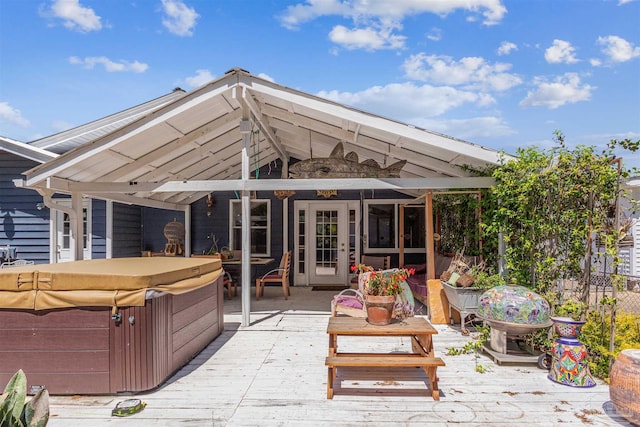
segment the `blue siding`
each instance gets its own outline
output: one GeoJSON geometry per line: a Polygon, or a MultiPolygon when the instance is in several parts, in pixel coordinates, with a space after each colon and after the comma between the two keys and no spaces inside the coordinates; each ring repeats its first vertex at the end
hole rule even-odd
{"type": "Polygon", "coordinates": [[[106,202],[103,200],[97,200],[93,199],[91,204],[92,208],[92,223],[91,227],[92,231],[91,241],[92,245],[92,259],[102,258],[106,258],[106,202]]]}
{"type": "Polygon", "coordinates": [[[142,210],[142,246],[140,250],[156,251],[164,251],[167,240],[164,235],[164,226],[175,219],[175,220],[184,224],[184,213],[176,211],[151,208],[144,207],[142,210]]]}
{"type": "Polygon", "coordinates": [[[127,205],[118,203],[113,203],[113,221],[112,254],[113,258],[140,256],[142,248],[142,208],[138,206],[127,205]]]}
{"type": "Polygon", "coordinates": [[[37,210],[36,204],[42,202],[42,197],[34,190],[22,188],[16,188],[13,183],[13,179],[23,179],[22,173],[40,164],[38,163],[0,150],[0,246],[10,245],[17,248],[18,258],[32,260],[38,263],[48,263],[50,242],[49,237],[49,209],[37,210]]]}

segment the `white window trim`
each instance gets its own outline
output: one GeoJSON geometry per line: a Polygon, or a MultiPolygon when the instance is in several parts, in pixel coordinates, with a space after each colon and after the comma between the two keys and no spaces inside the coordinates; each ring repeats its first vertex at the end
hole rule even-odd
{"type": "MultiPolygon", "coordinates": [[[[250,256],[260,256],[271,257],[271,199],[251,199],[250,203],[267,203],[267,224],[265,228],[266,230],[266,246],[267,250],[266,253],[258,252],[252,252],[250,256]]],[[[234,225],[233,208],[234,203],[235,204],[241,205],[241,200],[231,199],[229,201],[229,241],[230,247],[236,248],[234,237],[234,229],[238,228],[234,225]]],[[[258,229],[263,227],[254,227],[258,229]]]]}
{"type": "MultiPolygon", "coordinates": [[[[399,229],[399,225],[400,205],[407,203],[408,199],[365,199],[363,202],[363,209],[362,213],[363,221],[363,228],[362,232],[363,240],[363,247],[364,253],[382,253],[386,254],[391,253],[399,253],[399,237],[401,233],[399,229]],[[369,238],[368,234],[369,226],[368,219],[369,221],[368,209],[371,204],[394,204],[394,220],[395,236],[394,247],[388,248],[369,248],[369,238]]],[[[404,253],[424,253],[426,249],[424,247],[420,248],[405,248],[404,253]]]]}

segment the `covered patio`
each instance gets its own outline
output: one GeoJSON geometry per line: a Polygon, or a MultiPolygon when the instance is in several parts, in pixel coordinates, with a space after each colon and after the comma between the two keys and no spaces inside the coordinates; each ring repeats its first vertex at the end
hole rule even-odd
{"type": "MultiPolygon", "coordinates": [[[[121,128],[102,135],[25,173],[26,179],[18,184],[37,190],[43,197],[45,205],[69,214],[71,236],[78,242],[83,234],[82,199],[88,197],[147,207],[183,212],[185,220],[185,256],[191,255],[191,211],[193,204],[217,192],[235,192],[241,200],[241,248],[251,248],[251,194],[256,192],[337,190],[373,191],[389,190],[413,197],[422,196],[429,202],[433,190],[477,189],[492,186],[492,178],[476,176],[472,171],[500,163],[503,154],[477,145],[377,116],[288,88],[260,78],[242,69],[234,68],[221,77],[164,105],[121,128]],[[326,158],[338,144],[344,146],[344,152],[359,165],[375,163],[377,169],[383,169],[399,162],[403,164],[399,177],[364,176],[360,174],[322,179],[315,177],[289,179],[289,161],[326,158]],[[254,173],[276,161],[281,162],[281,177],[260,178],[254,173]],[[71,207],[63,206],[54,199],[55,194],[71,195],[71,207]]],[[[250,325],[250,251],[242,251],[242,325],[250,325]]],[[[293,249],[289,210],[296,207],[286,199],[282,201],[282,252],[293,249]]],[[[426,223],[426,261],[429,279],[435,279],[432,223],[426,223]]],[[[342,256],[335,271],[348,272],[348,257],[342,256]]],[[[83,259],[83,249],[80,244],[73,246],[74,259],[83,259]]],[[[425,213],[428,222],[433,216],[425,213]]]]}
{"type": "MultiPolygon", "coordinates": [[[[292,288],[292,296],[285,302],[277,289],[266,289],[264,298],[252,302],[253,323],[243,328],[240,298],[225,301],[225,329],[222,335],[157,390],[139,396],[52,396],[50,426],[88,426],[125,425],[188,426],[365,425],[413,425],[447,426],[451,425],[508,426],[522,423],[538,426],[574,425],[603,426],[631,426],[626,420],[616,414],[609,399],[609,387],[601,381],[593,388],[572,388],[548,380],[544,371],[531,364],[497,365],[483,355],[476,361],[488,370],[477,374],[475,355],[447,356],[448,347],[461,347],[470,339],[461,335],[458,327],[435,325],[439,333],[434,338],[436,354],[446,360],[446,366],[439,370],[441,401],[433,401],[425,386],[425,375],[421,369],[381,370],[346,368],[337,375],[342,385],[332,400],[326,398],[327,370],[323,362],[327,354],[327,322],[330,315],[329,302],[334,293],[329,291],[313,291],[309,288],[292,288]],[[129,417],[116,419],[110,415],[116,403],[129,398],[139,398],[148,405],[143,411],[129,417]]],[[[410,342],[397,338],[355,338],[341,342],[345,349],[356,343],[358,348],[387,346],[405,352],[410,342]]]]}

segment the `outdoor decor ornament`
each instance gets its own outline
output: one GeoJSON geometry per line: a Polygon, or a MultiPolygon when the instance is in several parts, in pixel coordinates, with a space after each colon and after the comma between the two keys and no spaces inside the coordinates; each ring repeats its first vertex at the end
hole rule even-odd
{"type": "Polygon", "coordinates": [[[317,190],[317,196],[320,197],[329,198],[333,196],[337,196],[338,194],[337,190],[317,190]]]}
{"type": "Polygon", "coordinates": [[[274,196],[280,200],[283,200],[296,194],[295,190],[274,190],[274,196]]]}
{"type": "Polygon", "coordinates": [[[289,167],[289,174],[290,178],[388,178],[398,178],[401,170],[406,163],[405,159],[392,164],[385,168],[381,167],[374,159],[368,159],[360,163],[356,152],[350,152],[345,155],[342,143],[338,143],[334,148],[328,158],[313,158],[300,161],[289,167]]]}

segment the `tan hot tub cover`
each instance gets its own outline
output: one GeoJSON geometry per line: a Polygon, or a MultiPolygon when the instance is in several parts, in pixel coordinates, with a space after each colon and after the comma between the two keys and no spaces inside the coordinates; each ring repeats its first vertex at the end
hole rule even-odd
{"type": "Polygon", "coordinates": [[[144,306],[148,291],[162,292],[175,295],[192,291],[215,281],[223,273],[220,259],[171,257],[141,257],[87,260],[55,264],[44,264],[24,266],[0,270],[0,308],[45,310],[54,308],[100,306],[118,307],[129,306],[144,306]]]}

